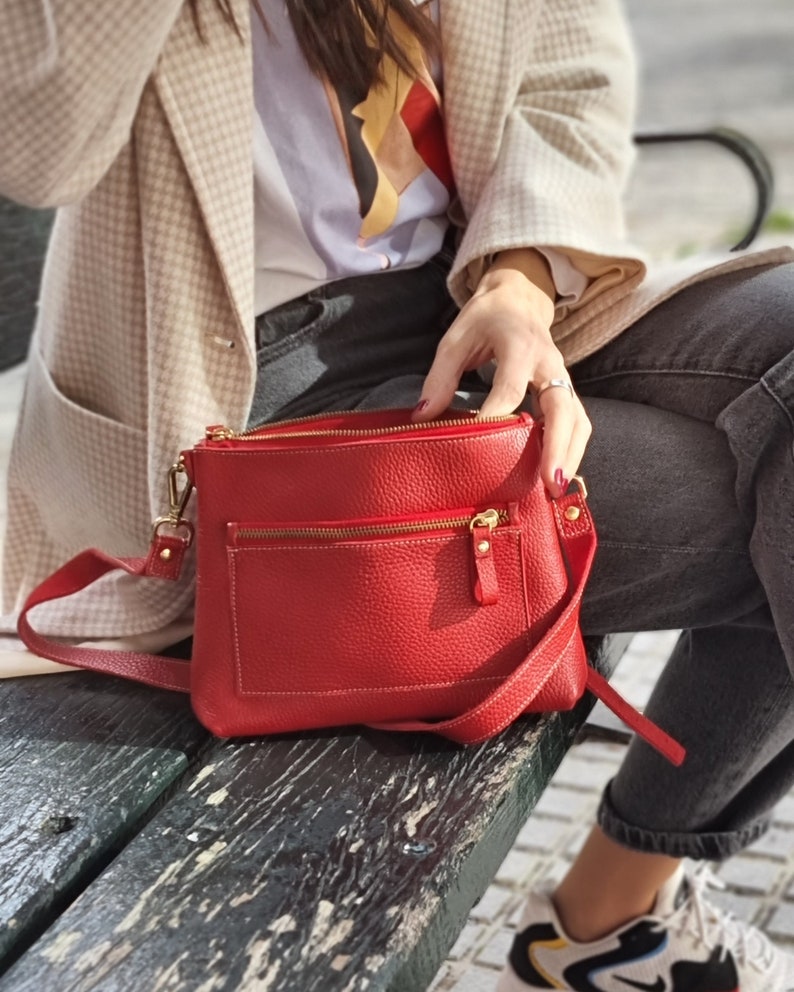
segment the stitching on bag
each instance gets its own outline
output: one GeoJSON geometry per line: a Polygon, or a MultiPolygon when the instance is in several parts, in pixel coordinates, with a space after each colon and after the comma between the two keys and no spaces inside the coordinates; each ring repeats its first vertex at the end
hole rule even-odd
{"type": "MultiPolygon", "coordinates": [[[[165,680],[158,677],[157,686],[158,687],[166,688],[171,690],[180,692],[185,693],[185,688],[184,684],[174,684],[170,682],[166,682],[165,680]]],[[[109,674],[115,674],[114,672],[109,674]]]]}
{"type": "Polygon", "coordinates": [[[557,503],[553,501],[552,508],[554,513],[560,530],[563,534],[575,537],[587,534],[592,528],[592,519],[587,504],[582,503],[580,507],[582,511],[582,516],[573,524],[564,518],[557,503]]]}
{"type": "MultiPolygon", "coordinates": [[[[559,653],[557,663],[550,668],[545,677],[540,684],[533,699],[537,697],[543,690],[551,678],[562,664],[562,656],[576,636],[577,630],[578,629],[574,628],[559,653]]],[[[499,701],[507,690],[506,686],[507,678],[502,689],[497,691],[489,700],[485,701],[475,708],[475,712],[487,704],[488,707],[492,706],[495,702],[499,701]]],[[[450,728],[458,725],[470,719],[473,714],[469,713],[457,718],[451,723],[445,724],[450,728]]],[[[487,739],[491,735],[489,734],[481,740],[487,739]]]]}
{"type": "Polygon", "coordinates": [[[393,692],[422,692],[426,690],[441,689],[484,683],[502,683],[509,675],[462,679],[456,679],[444,682],[386,686],[369,688],[365,687],[358,687],[334,689],[302,690],[240,690],[242,695],[266,697],[273,696],[293,696],[322,697],[358,694],[367,694],[393,692]]]}
{"type": "MultiPolygon", "coordinates": [[[[265,697],[270,696],[329,696],[391,692],[412,692],[461,686],[504,682],[510,675],[481,676],[434,683],[426,683],[419,685],[394,685],[382,687],[371,687],[309,690],[259,690],[245,689],[242,684],[241,657],[237,611],[232,609],[232,623],[235,659],[235,680],[238,693],[243,696],[265,697]]],[[[522,604],[519,611],[524,625],[524,645],[527,652],[532,649],[526,605],[527,595],[523,565],[520,554],[521,532],[517,527],[505,527],[498,536],[503,539],[512,538],[518,555],[518,566],[521,574],[522,604]]],[[[230,590],[232,602],[236,600],[236,556],[241,552],[284,549],[295,550],[295,545],[275,546],[227,547],[230,569],[230,590]]],[[[443,543],[449,542],[449,537],[417,537],[416,539],[394,542],[390,544],[443,543]]],[[[304,550],[339,550],[322,544],[318,545],[300,545],[304,550]]]]}
{"type": "Polygon", "coordinates": [[[530,620],[528,612],[529,593],[527,587],[527,582],[526,569],[524,568],[523,551],[523,535],[519,527],[516,532],[517,538],[516,543],[517,547],[516,550],[519,557],[521,576],[521,585],[523,604],[523,608],[522,612],[525,630],[524,635],[524,650],[528,653],[532,648],[532,641],[530,631],[530,620]]]}
{"type": "MultiPolygon", "coordinates": [[[[234,643],[235,679],[237,690],[241,695],[246,694],[243,688],[240,656],[239,631],[237,615],[237,610],[231,609],[232,617],[233,639],[234,643]]],[[[236,564],[234,554],[227,547],[227,555],[229,553],[231,605],[236,601],[236,564]]]]}
{"type": "MultiPolygon", "coordinates": [[[[422,543],[429,543],[445,544],[452,540],[461,541],[468,541],[468,536],[464,534],[457,534],[439,537],[419,535],[415,537],[395,540],[386,535],[379,539],[351,537],[330,545],[327,540],[314,544],[306,543],[306,539],[298,539],[304,543],[270,544],[237,546],[227,549],[231,555],[252,552],[285,551],[283,550],[296,551],[300,550],[309,551],[340,551],[340,543],[344,543],[346,547],[351,545],[364,546],[386,543],[391,547],[397,547],[422,543]]],[[[520,537],[520,528],[503,526],[494,535],[501,540],[520,537]]]]}

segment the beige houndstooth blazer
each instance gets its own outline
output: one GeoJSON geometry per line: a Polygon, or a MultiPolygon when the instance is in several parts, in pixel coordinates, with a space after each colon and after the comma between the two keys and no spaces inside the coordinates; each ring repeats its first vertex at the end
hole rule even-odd
{"type": "MultiPolygon", "coordinates": [[[[244,426],[256,377],[253,332],[252,98],[248,0],[232,0],[240,37],[224,22],[211,1],[202,3],[204,42],[199,38],[183,0],[15,0],[0,6],[0,191],[32,205],[60,205],[41,289],[40,314],[29,362],[29,376],[9,471],[9,522],[3,570],[5,630],[30,587],[86,545],[125,555],[145,552],[152,519],[167,508],[166,471],[180,449],[200,438],[207,423],[244,426]]],[[[596,349],[678,285],[681,278],[644,282],[644,263],[623,241],[620,195],[631,161],[634,65],[616,0],[441,0],[446,119],[459,197],[456,220],[466,228],[450,285],[459,302],[466,299],[492,253],[511,246],[547,245],[574,252],[595,278],[581,305],[559,315],[555,337],[569,362],[596,349]]],[[[179,636],[174,624],[190,618],[192,586],[142,581],[109,577],[70,605],[41,608],[37,625],[55,633],[81,638],[132,638],[154,649],[179,636]]],[[[742,266],[766,259],[754,256],[729,263],[742,266]]]]}

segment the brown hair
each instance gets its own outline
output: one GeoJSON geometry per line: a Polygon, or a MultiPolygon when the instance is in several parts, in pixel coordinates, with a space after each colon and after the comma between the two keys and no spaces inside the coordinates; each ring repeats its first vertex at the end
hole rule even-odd
{"type": "MultiPolygon", "coordinates": [[[[302,51],[310,67],[317,75],[326,77],[336,87],[347,86],[364,93],[376,82],[380,82],[380,66],[383,55],[389,56],[404,71],[414,78],[418,70],[405,51],[388,19],[390,13],[396,14],[428,53],[438,54],[440,47],[438,32],[432,21],[413,0],[287,0],[288,12],[302,51]]],[[[229,0],[214,0],[224,19],[240,34],[229,0]]],[[[203,37],[199,12],[199,0],[188,0],[198,32],[203,37]]]]}

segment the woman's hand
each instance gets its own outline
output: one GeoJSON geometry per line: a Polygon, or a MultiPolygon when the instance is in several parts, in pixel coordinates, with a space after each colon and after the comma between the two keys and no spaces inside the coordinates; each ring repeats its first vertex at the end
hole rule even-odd
{"type": "MultiPolygon", "coordinates": [[[[450,405],[463,373],[495,360],[496,368],[492,388],[480,411],[481,416],[506,415],[516,410],[525,399],[528,390],[554,379],[570,380],[561,355],[549,333],[554,314],[553,285],[545,260],[535,251],[523,249],[502,253],[481,280],[475,292],[441,340],[414,415],[416,421],[426,421],[442,413],[450,405]]],[[[543,482],[554,497],[566,492],[570,478],[577,473],[592,427],[578,397],[562,387],[545,389],[537,401],[545,423],[541,468],[543,482]]]]}

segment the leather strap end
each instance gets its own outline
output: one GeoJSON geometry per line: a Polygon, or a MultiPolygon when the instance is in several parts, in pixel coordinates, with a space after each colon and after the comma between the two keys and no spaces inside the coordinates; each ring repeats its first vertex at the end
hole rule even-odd
{"type": "Polygon", "coordinates": [[[174,581],[179,579],[184,558],[189,542],[180,536],[173,534],[156,533],[152,539],[142,574],[148,577],[156,577],[174,581]]]}
{"type": "Polygon", "coordinates": [[[686,756],[686,749],[677,741],[628,703],[608,682],[600,673],[588,665],[587,687],[595,696],[603,701],[623,722],[676,767],[681,767],[686,756]]]}

